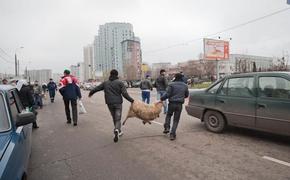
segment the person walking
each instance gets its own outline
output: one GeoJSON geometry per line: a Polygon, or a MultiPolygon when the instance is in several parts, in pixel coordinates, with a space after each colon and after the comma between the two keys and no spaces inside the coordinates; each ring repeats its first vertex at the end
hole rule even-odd
{"type": "MultiPolygon", "coordinates": [[[[156,80],[155,82],[155,86],[157,91],[157,100],[161,100],[160,99],[166,92],[166,90],[168,86],[168,81],[165,76],[166,71],[163,69],[160,70],[160,74],[159,76],[156,80]]],[[[165,101],[164,103],[163,101],[164,114],[168,113],[167,112],[168,104],[167,106],[167,101],[165,101]]]]}
{"type": "Polygon", "coordinates": [[[140,86],[140,88],[142,92],[142,101],[147,103],[148,105],[150,102],[150,91],[154,90],[153,89],[153,86],[150,80],[150,76],[148,75],[146,75],[146,79],[142,80],[140,86]]]}
{"type": "Polygon", "coordinates": [[[118,142],[119,138],[123,133],[121,130],[121,126],[122,106],[123,100],[122,96],[130,102],[133,103],[134,99],[130,97],[123,82],[119,80],[118,75],[118,71],[114,69],[112,71],[111,69],[109,80],[106,81],[102,83],[98,86],[93,89],[89,92],[89,97],[92,97],[94,93],[98,92],[103,90],[104,92],[105,97],[105,101],[107,105],[113,119],[114,127],[114,142],[118,142]]]}
{"type": "MultiPolygon", "coordinates": [[[[31,112],[35,114],[36,117],[38,113],[37,112],[35,109],[34,104],[34,99],[30,88],[26,80],[19,80],[17,83],[17,88],[19,92],[19,97],[21,101],[23,106],[25,109],[28,108],[32,111],[31,112]]],[[[39,128],[36,121],[34,123],[33,121],[33,126],[32,126],[34,129],[39,128]]]]}
{"type": "Polygon", "coordinates": [[[76,126],[77,126],[78,117],[77,106],[77,99],[81,99],[82,98],[79,86],[77,84],[78,81],[77,80],[74,76],[70,75],[70,71],[69,70],[65,70],[64,72],[64,76],[62,78],[60,82],[61,86],[59,90],[59,91],[63,97],[63,99],[65,107],[65,111],[67,120],[67,124],[71,124],[70,104],[71,104],[72,113],[73,125],[76,126]]]}
{"type": "Polygon", "coordinates": [[[43,106],[42,95],[42,89],[40,85],[39,86],[37,79],[34,83],[33,90],[33,94],[36,107],[37,105],[41,110],[43,106]]]}
{"type": "Polygon", "coordinates": [[[170,140],[175,140],[176,138],[176,132],[180,118],[181,112],[182,112],[182,108],[184,101],[184,99],[188,97],[189,93],[187,85],[183,82],[182,75],[183,74],[178,73],[176,74],[175,75],[175,79],[173,83],[169,84],[168,88],[165,94],[161,97],[161,101],[163,101],[167,99],[169,99],[168,111],[165,120],[163,133],[166,134],[170,132],[170,136],[170,140]],[[172,129],[171,127],[171,131],[170,131],[171,117],[174,115],[172,129]]]}
{"type": "Polygon", "coordinates": [[[54,101],[55,93],[57,90],[57,86],[55,82],[54,82],[52,78],[50,78],[49,83],[47,85],[47,89],[48,89],[51,102],[52,104],[54,101]]]}

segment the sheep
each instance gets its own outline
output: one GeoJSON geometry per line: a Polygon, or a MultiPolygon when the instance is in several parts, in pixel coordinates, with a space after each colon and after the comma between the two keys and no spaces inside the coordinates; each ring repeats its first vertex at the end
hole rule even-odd
{"type": "Polygon", "coordinates": [[[161,112],[163,106],[163,102],[161,101],[151,104],[145,104],[144,102],[138,101],[134,101],[131,105],[126,118],[123,123],[123,125],[125,124],[128,119],[128,118],[135,117],[136,117],[142,120],[144,125],[147,123],[151,124],[150,120],[151,121],[159,117],[159,115],[161,112]]]}

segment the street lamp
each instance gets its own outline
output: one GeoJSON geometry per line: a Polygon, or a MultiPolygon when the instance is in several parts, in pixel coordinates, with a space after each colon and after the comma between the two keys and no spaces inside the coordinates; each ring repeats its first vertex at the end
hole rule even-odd
{"type": "Polygon", "coordinates": [[[24,48],[23,46],[20,47],[15,50],[15,76],[17,77],[19,74],[19,60],[17,60],[17,51],[24,48]]]}

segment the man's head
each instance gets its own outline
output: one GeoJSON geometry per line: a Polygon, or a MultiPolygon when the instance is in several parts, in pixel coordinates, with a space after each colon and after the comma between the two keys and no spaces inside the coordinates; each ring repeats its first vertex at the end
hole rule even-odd
{"type": "Polygon", "coordinates": [[[174,81],[182,81],[182,74],[181,73],[177,73],[176,72],[174,81]]]}
{"type": "Polygon", "coordinates": [[[2,82],[4,84],[8,84],[8,80],[7,79],[3,79],[2,82]]]}
{"type": "Polygon", "coordinates": [[[118,71],[115,69],[114,69],[110,71],[110,76],[112,76],[117,77],[118,75],[118,71]]]}
{"type": "Polygon", "coordinates": [[[166,71],[163,69],[160,70],[160,75],[165,75],[166,71]]]}
{"type": "Polygon", "coordinates": [[[65,71],[64,69],[64,75],[67,76],[65,75],[70,75],[70,70],[66,69],[65,71]]]}
{"type": "Polygon", "coordinates": [[[33,83],[36,85],[38,85],[38,81],[37,80],[33,83]]]}
{"type": "Polygon", "coordinates": [[[148,75],[146,75],[146,79],[150,79],[150,76],[148,75]]]}
{"type": "Polygon", "coordinates": [[[53,82],[53,79],[51,78],[48,80],[51,82],[53,82]]]}

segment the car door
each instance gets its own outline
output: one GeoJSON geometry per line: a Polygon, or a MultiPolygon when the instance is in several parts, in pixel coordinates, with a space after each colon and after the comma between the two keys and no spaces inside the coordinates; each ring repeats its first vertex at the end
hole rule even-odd
{"type": "Polygon", "coordinates": [[[15,124],[17,116],[23,109],[22,105],[20,102],[17,91],[15,89],[8,92],[8,98],[10,111],[12,122],[14,125],[14,133],[13,133],[10,145],[11,153],[7,167],[13,167],[13,171],[11,168],[11,170],[7,169],[6,174],[6,176],[11,178],[12,179],[16,177],[20,178],[21,179],[23,172],[26,170],[30,153],[30,149],[31,145],[30,137],[31,133],[28,131],[32,129],[31,128],[23,126],[16,127],[15,124]]]}
{"type": "Polygon", "coordinates": [[[239,126],[246,127],[255,127],[255,120],[256,98],[254,88],[255,76],[248,76],[246,77],[232,77],[228,78],[218,92],[216,98],[216,106],[225,116],[229,125],[239,126]]]}
{"type": "Polygon", "coordinates": [[[290,76],[282,76],[282,73],[281,76],[260,76],[258,82],[258,93],[259,95],[257,99],[257,116],[256,125],[259,129],[281,134],[286,134],[290,135],[290,76]]]}

